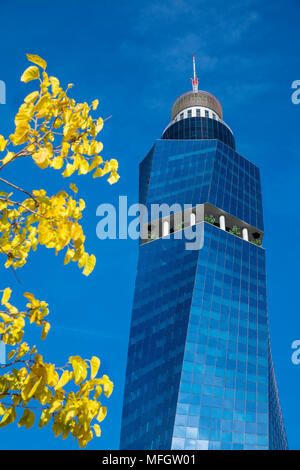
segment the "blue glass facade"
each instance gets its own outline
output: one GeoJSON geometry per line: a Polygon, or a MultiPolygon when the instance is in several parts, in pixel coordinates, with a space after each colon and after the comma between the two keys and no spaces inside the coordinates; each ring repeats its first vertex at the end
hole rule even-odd
{"type": "Polygon", "coordinates": [[[156,242],[147,244],[142,247],[139,258],[131,326],[122,427],[121,448],[132,449],[168,449],[171,445],[181,371],[185,345],[185,341],[194,283],[195,272],[197,265],[198,251],[186,251],[183,240],[169,240],[161,239],[156,242]],[[157,247],[153,250],[154,243],[157,247]]]}
{"type": "Polygon", "coordinates": [[[175,203],[194,205],[208,202],[235,216],[258,229],[263,230],[263,216],[259,169],[227,145],[217,140],[157,140],[153,148],[140,165],[140,202],[147,205],[149,211],[151,204],[158,204],[165,203],[171,205],[175,203]]]}
{"type": "MultiPolygon", "coordinates": [[[[140,245],[128,354],[120,449],[287,449],[287,442],[277,390],[269,342],[266,290],[265,249],[206,222],[202,222],[204,230],[204,243],[201,249],[187,251],[184,238],[178,239],[173,235],[140,245]]],[[[211,204],[257,229],[263,231],[263,217],[259,169],[236,152],[232,141],[230,145],[218,138],[191,138],[188,130],[178,139],[165,134],[155,144],[140,166],[140,201],[150,209],[151,204],[211,204]]],[[[193,227],[183,230],[189,239],[193,227]]]]}
{"type": "Polygon", "coordinates": [[[205,232],[205,242],[199,256],[188,326],[172,443],[172,449],[269,449],[268,411],[268,342],[267,315],[265,295],[265,269],[264,250],[206,223],[205,232]]]}

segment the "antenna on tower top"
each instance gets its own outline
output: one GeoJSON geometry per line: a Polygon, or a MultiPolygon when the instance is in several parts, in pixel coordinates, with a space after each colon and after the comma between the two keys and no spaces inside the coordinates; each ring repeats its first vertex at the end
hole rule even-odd
{"type": "Polygon", "coordinates": [[[196,56],[193,56],[193,78],[191,78],[192,85],[193,87],[193,91],[196,92],[198,91],[198,79],[196,75],[195,57],[196,56]]]}

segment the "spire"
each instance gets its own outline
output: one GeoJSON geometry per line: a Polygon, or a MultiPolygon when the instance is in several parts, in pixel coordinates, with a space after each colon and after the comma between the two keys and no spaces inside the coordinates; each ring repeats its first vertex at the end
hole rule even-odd
{"type": "Polygon", "coordinates": [[[193,78],[191,78],[192,85],[193,87],[193,91],[196,92],[198,91],[198,79],[196,75],[195,57],[196,56],[193,56],[193,78]]]}

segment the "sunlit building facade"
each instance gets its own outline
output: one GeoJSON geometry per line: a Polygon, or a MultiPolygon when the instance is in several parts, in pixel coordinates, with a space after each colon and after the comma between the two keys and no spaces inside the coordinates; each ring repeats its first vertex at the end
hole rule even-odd
{"type": "Polygon", "coordinates": [[[143,236],[140,246],[129,342],[120,449],[219,449],[223,450],[262,449],[287,449],[287,441],[275,379],[269,339],[266,286],[265,250],[262,245],[264,229],[259,168],[236,152],[233,133],[223,120],[222,106],[214,96],[193,86],[193,90],[179,97],[173,105],[171,122],[140,165],[140,202],[150,210],[152,204],[178,204],[175,213],[141,222],[143,236]],[[191,240],[198,227],[202,242],[187,250],[187,239],[191,240]]]}

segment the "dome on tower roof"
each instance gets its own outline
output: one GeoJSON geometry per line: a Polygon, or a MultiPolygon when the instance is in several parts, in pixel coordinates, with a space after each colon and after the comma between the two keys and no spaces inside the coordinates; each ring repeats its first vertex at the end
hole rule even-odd
{"type": "Polygon", "coordinates": [[[221,103],[219,101],[215,96],[208,92],[200,90],[187,92],[181,95],[176,99],[172,107],[171,116],[172,121],[181,111],[187,108],[199,106],[209,108],[217,114],[222,121],[223,115],[221,103]]]}

